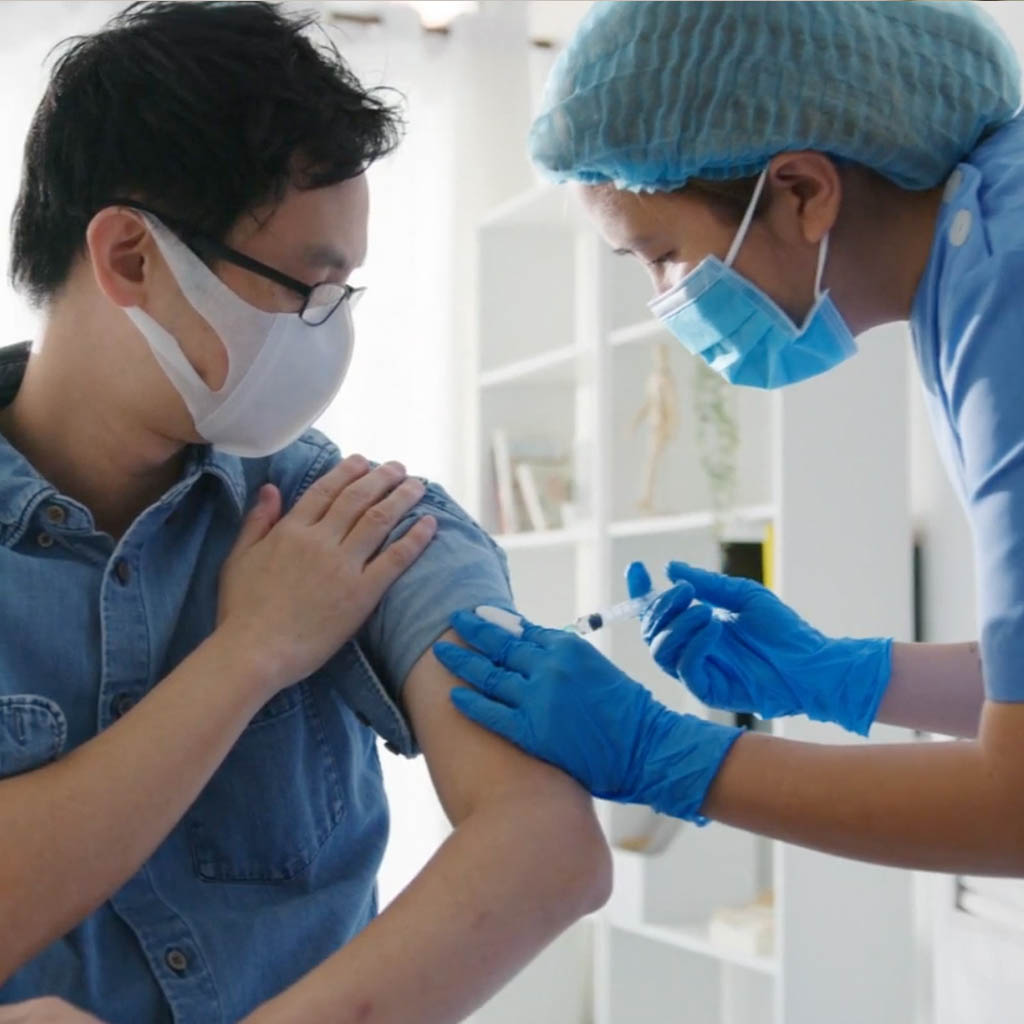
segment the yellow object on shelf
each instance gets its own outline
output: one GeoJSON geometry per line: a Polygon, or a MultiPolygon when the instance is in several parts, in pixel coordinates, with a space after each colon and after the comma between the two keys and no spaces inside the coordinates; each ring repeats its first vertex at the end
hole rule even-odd
{"type": "Polygon", "coordinates": [[[769,520],[764,527],[764,535],[762,551],[762,577],[764,585],[770,589],[774,589],[774,560],[775,554],[774,531],[774,523],[769,520]]]}

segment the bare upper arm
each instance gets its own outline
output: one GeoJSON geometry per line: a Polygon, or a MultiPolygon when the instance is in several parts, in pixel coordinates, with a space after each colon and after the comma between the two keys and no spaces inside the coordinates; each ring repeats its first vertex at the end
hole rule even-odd
{"type": "MultiPolygon", "coordinates": [[[[456,710],[449,697],[451,689],[461,683],[445,669],[429,649],[415,664],[407,677],[402,699],[428,766],[436,791],[451,822],[456,825],[481,802],[526,793],[538,796],[562,797],[580,805],[590,804],[590,796],[573,780],[558,769],[529,755],[465,718],[456,710]]],[[[462,643],[450,630],[442,638],[448,642],[462,643]]]]}

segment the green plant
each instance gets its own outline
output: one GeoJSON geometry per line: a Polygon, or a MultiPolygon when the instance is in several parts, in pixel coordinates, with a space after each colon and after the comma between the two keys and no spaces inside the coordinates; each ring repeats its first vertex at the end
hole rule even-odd
{"type": "Polygon", "coordinates": [[[716,535],[721,532],[727,514],[735,502],[737,482],[736,458],[739,442],[739,428],[735,413],[735,394],[730,384],[701,360],[697,360],[693,380],[696,429],[695,436],[699,462],[708,482],[716,535]]]}

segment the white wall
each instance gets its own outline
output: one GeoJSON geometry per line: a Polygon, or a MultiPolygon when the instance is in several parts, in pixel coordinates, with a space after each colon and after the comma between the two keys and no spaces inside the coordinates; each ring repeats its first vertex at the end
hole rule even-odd
{"type": "Polygon", "coordinates": [[[65,0],[43,3],[19,0],[0,4],[0,94],[0,136],[7,141],[0,154],[0,257],[4,278],[0,285],[0,345],[36,338],[38,325],[38,315],[7,285],[10,239],[9,222],[19,187],[23,143],[33,114],[45,87],[48,65],[44,66],[49,52],[57,42],[68,36],[93,31],[125,4],[100,0],[84,3],[65,0]]]}

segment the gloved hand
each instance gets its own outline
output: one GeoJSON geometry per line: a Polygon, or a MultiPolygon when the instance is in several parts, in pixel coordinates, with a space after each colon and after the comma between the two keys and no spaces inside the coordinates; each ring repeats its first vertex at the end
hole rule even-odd
{"type": "Polygon", "coordinates": [[[646,804],[661,812],[701,824],[708,820],[699,813],[711,782],[740,730],[710,723],[693,716],[676,714],[656,701],[648,690],[628,677],[582,638],[559,630],[543,629],[521,619],[521,637],[470,612],[457,612],[452,619],[453,628],[475,651],[440,641],[433,648],[439,662],[477,689],[454,688],[451,700],[463,714],[527,751],[571,774],[595,796],[620,802],[646,804]]]}
{"type": "MultiPolygon", "coordinates": [[[[647,611],[642,622],[643,636],[660,668],[682,680],[700,700],[712,707],[738,711],[752,711],[765,718],[802,713],[813,720],[834,722],[862,736],[868,733],[890,679],[892,639],[830,639],[804,621],[769,590],[751,580],[735,578],[672,561],[665,572],[675,585],[659,597],[647,611]]],[[[626,574],[631,598],[650,592],[651,579],[641,563],[632,563],[626,574]]]]}

